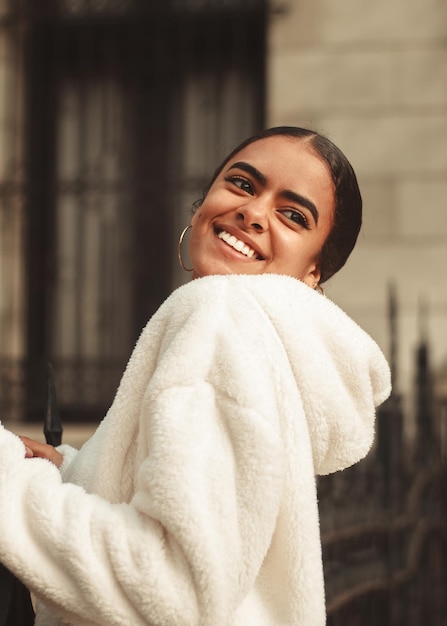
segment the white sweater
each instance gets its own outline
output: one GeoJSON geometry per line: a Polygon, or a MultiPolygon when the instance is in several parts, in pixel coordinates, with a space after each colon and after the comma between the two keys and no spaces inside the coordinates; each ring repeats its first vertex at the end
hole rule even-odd
{"type": "Polygon", "coordinates": [[[256,276],[209,276],[192,282],[173,292],[146,326],[134,350],[110,410],[91,439],[77,452],[62,445],[65,460],[61,473],[46,459],[24,459],[24,446],[18,438],[0,427],[0,559],[28,585],[39,600],[36,623],[42,626],[80,625],[235,626],[320,626],[326,622],[315,476],[348,467],[367,454],[373,440],[375,408],[391,391],[388,365],[376,343],[332,302],[291,277],[272,275],[256,276]]]}

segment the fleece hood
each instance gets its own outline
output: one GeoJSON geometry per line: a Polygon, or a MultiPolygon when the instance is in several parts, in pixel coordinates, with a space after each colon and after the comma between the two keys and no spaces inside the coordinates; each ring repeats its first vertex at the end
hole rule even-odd
{"type": "MultiPolygon", "coordinates": [[[[244,301],[244,297],[238,295],[239,290],[250,293],[259,305],[261,314],[267,317],[284,348],[300,394],[309,429],[315,470],[317,474],[326,474],[346,468],[364,457],[371,447],[374,436],[375,408],[389,396],[391,389],[391,379],[389,366],[380,348],[368,334],[331,300],[296,279],[286,276],[265,274],[257,276],[247,276],[243,275],[206,277],[193,282],[209,282],[214,293],[232,291],[234,299],[244,301]]],[[[188,289],[200,289],[202,285],[190,283],[188,289]]]]}
{"type": "Polygon", "coordinates": [[[178,288],[162,305],[143,330],[133,352],[110,410],[91,438],[77,452],[61,445],[65,461],[60,473],[51,462],[40,458],[26,459],[23,442],[0,425],[0,560],[27,584],[37,599],[36,626],[146,626],[150,624],[176,624],[186,626],[324,626],[326,621],[315,473],[328,473],[350,465],[366,454],[373,440],[375,408],[390,392],[390,372],[377,344],[329,300],[293,278],[275,275],[231,276],[202,277],[178,288]]]}

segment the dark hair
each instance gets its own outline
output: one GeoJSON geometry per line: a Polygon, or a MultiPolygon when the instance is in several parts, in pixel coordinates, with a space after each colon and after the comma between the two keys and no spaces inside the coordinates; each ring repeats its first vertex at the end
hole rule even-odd
{"type": "Polygon", "coordinates": [[[262,130],[240,143],[224,160],[215,171],[213,177],[204,192],[203,198],[195,203],[194,209],[198,208],[207,194],[211,186],[227,163],[239,152],[248,145],[265,138],[273,136],[284,136],[303,139],[309,143],[315,151],[329,167],[335,190],[335,206],[333,226],[320,252],[319,265],[321,274],[320,283],[325,282],[337,272],[346,262],[356,242],[362,224],[362,199],[355,173],[350,163],[340,149],[328,138],[315,131],[298,127],[281,126],[262,130]]]}

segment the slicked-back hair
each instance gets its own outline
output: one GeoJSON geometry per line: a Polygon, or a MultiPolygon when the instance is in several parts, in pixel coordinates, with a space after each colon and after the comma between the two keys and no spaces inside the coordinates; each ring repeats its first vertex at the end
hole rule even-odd
{"type": "Polygon", "coordinates": [[[206,196],[211,186],[228,162],[245,147],[259,140],[274,136],[282,136],[299,139],[308,143],[319,157],[328,165],[333,183],[335,196],[335,207],[332,228],[321,250],[319,257],[319,267],[321,274],[320,283],[324,283],[343,267],[354,247],[362,224],[362,199],[355,173],[349,161],[340,149],[327,137],[313,130],[291,126],[280,126],[262,130],[241,142],[223,161],[215,171],[209,184],[205,190],[202,199],[195,203],[194,209],[198,208],[206,196]]]}

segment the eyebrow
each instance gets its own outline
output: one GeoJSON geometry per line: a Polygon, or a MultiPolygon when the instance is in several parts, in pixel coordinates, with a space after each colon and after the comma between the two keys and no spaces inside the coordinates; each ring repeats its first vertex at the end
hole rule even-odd
{"type": "MultiPolygon", "coordinates": [[[[280,192],[280,196],[308,209],[314,218],[316,224],[318,223],[319,213],[315,204],[309,199],[291,190],[285,189],[280,192]]],[[[240,169],[252,175],[255,180],[263,186],[267,185],[267,177],[256,168],[248,163],[244,162],[236,162],[229,167],[229,170],[234,169],[240,169]]]]}

